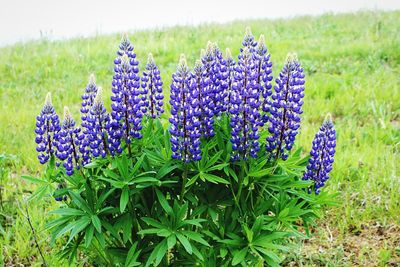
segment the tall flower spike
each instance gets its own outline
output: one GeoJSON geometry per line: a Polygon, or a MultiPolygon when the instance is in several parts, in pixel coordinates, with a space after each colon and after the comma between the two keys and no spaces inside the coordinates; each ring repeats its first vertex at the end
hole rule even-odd
{"type": "Polygon", "coordinates": [[[288,156],[288,152],[292,149],[300,125],[302,110],[304,91],[304,86],[305,82],[303,69],[300,64],[295,54],[289,54],[285,64],[279,76],[276,80],[275,90],[272,96],[272,101],[270,111],[270,125],[268,129],[271,134],[266,140],[267,140],[266,150],[272,154],[276,159],[280,157],[284,160],[286,160],[288,156]]]}
{"type": "MultiPolygon", "coordinates": [[[[254,36],[251,31],[250,27],[246,27],[245,35],[243,40],[242,43],[243,47],[247,47],[250,51],[252,53],[253,53],[257,44],[257,42],[255,40],[254,36]]],[[[243,48],[241,48],[241,52],[243,52],[243,48]]]]}
{"type": "Polygon", "coordinates": [[[226,48],[226,55],[225,59],[227,68],[227,75],[226,82],[225,95],[226,93],[225,104],[226,110],[229,111],[230,109],[231,98],[232,92],[232,86],[234,82],[235,64],[235,62],[232,56],[231,52],[229,48],[226,48]]]}
{"type": "Polygon", "coordinates": [[[90,153],[95,157],[105,157],[109,152],[109,146],[107,143],[108,135],[108,131],[110,127],[110,119],[109,115],[106,110],[102,97],[102,89],[99,87],[87,120],[89,124],[89,129],[88,138],[90,149],[90,153]]]}
{"type": "MultiPolygon", "coordinates": [[[[87,121],[87,117],[92,106],[97,92],[97,87],[94,74],[90,74],[89,81],[82,96],[82,102],[80,112],[81,110],[82,130],[84,135],[87,135],[89,132],[89,125],[87,121]]],[[[82,142],[80,148],[79,148],[82,153],[82,164],[84,165],[88,163],[90,159],[89,148],[89,143],[86,137],[82,142]]]]}
{"type": "Polygon", "coordinates": [[[211,88],[209,85],[211,83],[211,79],[207,78],[204,74],[204,66],[201,60],[197,60],[194,67],[194,77],[195,89],[197,93],[197,97],[199,105],[196,115],[200,121],[200,132],[202,136],[206,138],[214,136],[214,129],[213,127],[214,123],[214,111],[210,105],[213,102],[211,88]]]}
{"type": "Polygon", "coordinates": [[[259,87],[260,92],[262,96],[262,110],[264,113],[262,119],[263,124],[268,121],[268,115],[266,114],[270,112],[271,99],[270,98],[272,94],[272,86],[271,82],[273,78],[272,75],[272,63],[270,60],[270,55],[265,44],[265,40],[264,35],[261,35],[257,44],[255,48],[255,55],[257,67],[257,83],[259,87]]]}
{"type": "Polygon", "coordinates": [[[112,113],[111,111],[112,122],[110,134],[110,138],[112,144],[111,149],[113,154],[122,152],[121,143],[121,139],[124,140],[128,147],[130,153],[130,144],[133,138],[141,138],[142,120],[143,115],[142,110],[146,104],[143,100],[143,92],[140,88],[140,83],[138,63],[136,59],[136,55],[133,51],[133,47],[125,35],[124,36],[120,45],[120,49],[118,52],[119,57],[114,60],[115,65],[114,70],[114,74],[112,82],[112,94],[111,98],[112,102],[112,113]]]}
{"type": "Polygon", "coordinates": [[[143,73],[142,81],[142,85],[144,97],[144,108],[143,113],[148,113],[149,116],[153,118],[159,118],[164,111],[163,106],[163,99],[164,99],[162,87],[163,86],[163,82],[160,75],[160,72],[157,66],[151,53],[148,56],[148,61],[146,66],[146,70],[143,73]]]}
{"type": "Polygon", "coordinates": [[[51,95],[49,92],[46,97],[45,103],[40,113],[36,118],[36,126],[35,130],[36,136],[35,141],[37,145],[36,149],[38,153],[38,158],[41,164],[45,164],[56,151],[56,141],[58,133],[60,129],[60,125],[59,118],[54,109],[51,99],[51,95]]]}
{"type": "Polygon", "coordinates": [[[196,115],[199,111],[198,91],[193,80],[193,74],[190,72],[186,62],[185,56],[181,55],[177,71],[172,76],[171,92],[170,96],[171,112],[171,116],[169,120],[171,124],[170,130],[171,138],[172,159],[180,159],[186,162],[201,160],[200,139],[201,135],[200,130],[200,123],[196,115]]]}
{"type": "MultiPolygon", "coordinates": [[[[214,52],[214,45],[212,42],[208,41],[207,45],[206,50],[202,50],[201,55],[201,60],[204,67],[203,70],[203,76],[205,80],[205,85],[204,83],[205,88],[203,88],[203,94],[209,95],[210,100],[207,104],[207,108],[215,112],[216,108],[215,93],[216,73],[216,60],[214,52]]],[[[214,136],[212,135],[214,134],[206,136],[207,137],[214,136]]]]}
{"type": "Polygon", "coordinates": [[[231,105],[230,110],[231,116],[231,120],[230,124],[232,128],[231,134],[232,150],[231,160],[238,160],[242,159],[246,160],[250,157],[256,157],[259,150],[259,138],[258,127],[260,123],[260,111],[259,113],[260,102],[259,98],[260,94],[256,83],[257,75],[257,71],[254,59],[248,47],[245,47],[242,53],[239,57],[239,61],[235,68],[235,81],[232,86],[231,105]]]}
{"type": "Polygon", "coordinates": [[[81,165],[81,160],[80,155],[83,148],[82,144],[84,136],[81,132],[80,128],[76,126],[76,122],[72,117],[67,107],[64,107],[64,118],[61,129],[58,135],[57,141],[57,151],[56,156],[62,161],[64,161],[63,166],[65,167],[67,175],[72,175],[75,168],[79,169],[81,165]]]}
{"type": "Polygon", "coordinates": [[[228,96],[226,89],[227,89],[228,85],[227,78],[228,80],[228,73],[227,62],[223,56],[221,51],[216,43],[213,43],[213,51],[215,59],[214,70],[214,77],[213,81],[214,87],[214,100],[215,106],[214,115],[218,116],[222,114],[222,112],[226,112],[226,107],[225,102],[228,96]]]}
{"type": "Polygon", "coordinates": [[[316,134],[314,139],[312,143],[312,148],[310,152],[310,156],[309,163],[306,171],[304,175],[303,180],[314,180],[314,189],[316,194],[320,194],[320,188],[324,186],[326,181],[329,179],[329,174],[332,169],[334,159],[336,143],[336,133],[331,118],[329,113],[324,122],[316,134]]]}

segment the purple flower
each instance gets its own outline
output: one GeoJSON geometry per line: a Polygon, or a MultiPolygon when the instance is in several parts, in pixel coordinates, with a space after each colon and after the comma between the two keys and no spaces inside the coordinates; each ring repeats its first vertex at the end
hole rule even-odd
{"type": "MultiPolygon", "coordinates": [[[[214,51],[214,43],[208,41],[206,50],[201,50],[201,59],[203,66],[203,75],[204,81],[202,93],[203,96],[206,95],[211,99],[206,104],[208,109],[212,110],[214,116],[217,112],[217,105],[215,95],[215,86],[217,82],[217,76],[216,74],[218,70],[216,65],[217,63],[214,51]]],[[[208,134],[204,134],[204,136],[209,137],[214,135],[210,133],[208,134]]]]}
{"type": "Polygon", "coordinates": [[[326,181],[329,179],[329,174],[332,169],[334,159],[336,143],[336,133],[329,114],[317,133],[312,143],[312,148],[310,152],[311,157],[308,164],[307,169],[304,175],[303,180],[314,180],[314,189],[316,194],[320,194],[320,188],[324,186],[326,181]]]}
{"type": "Polygon", "coordinates": [[[144,97],[143,102],[144,100],[144,108],[143,112],[144,114],[148,112],[150,116],[154,119],[159,118],[164,111],[163,106],[163,99],[164,99],[162,87],[163,86],[163,82],[160,75],[160,72],[157,66],[151,53],[148,56],[148,61],[146,66],[146,70],[143,73],[142,81],[142,85],[144,97]]]}
{"type": "Polygon", "coordinates": [[[84,136],[81,132],[80,128],[76,126],[76,122],[72,117],[67,106],[64,109],[64,118],[61,129],[58,135],[56,144],[57,148],[56,156],[62,161],[64,161],[63,166],[65,167],[67,175],[71,176],[75,169],[79,169],[81,166],[81,159],[80,155],[84,147],[82,144],[84,136]]]}
{"type": "Polygon", "coordinates": [[[301,108],[303,104],[304,90],[304,85],[305,83],[303,70],[295,54],[289,54],[284,67],[278,78],[276,80],[275,91],[272,97],[272,101],[270,111],[271,116],[269,117],[270,125],[268,129],[271,134],[267,139],[266,149],[277,159],[280,157],[284,160],[286,160],[288,156],[288,152],[292,149],[296,135],[300,126],[300,115],[302,112],[301,108]]]}
{"type": "Polygon", "coordinates": [[[232,86],[231,103],[230,109],[231,117],[230,124],[232,128],[231,134],[232,150],[231,160],[238,160],[242,159],[247,160],[249,156],[256,157],[259,150],[259,137],[258,128],[260,124],[261,116],[259,111],[260,107],[260,93],[257,84],[257,68],[255,60],[248,47],[244,47],[243,52],[239,55],[239,59],[235,69],[234,82],[232,86]]]}
{"type": "Polygon", "coordinates": [[[119,57],[114,60],[115,65],[114,70],[115,73],[113,77],[112,86],[112,94],[111,98],[112,102],[112,110],[111,114],[112,120],[110,135],[111,147],[112,153],[122,153],[120,142],[122,138],[130,149],[129,145],[133,138],[141,138],[142,120],[143,115],[141,110],[145,104],[142,98],[143,91],[140,88],[140,83],[138,63],[136,59],[136,55],[133,51],[133,47],[125,35],[122,39],[118,53],[119,57]]]}
{"type": "Polygon", "coordinates": [[[197,93],[198,104],[199,106],[196,115],[200,122],[200,132],[203,137],[208,138],[214,136],[214,127],[213,129],[214,121],[213,99],[213,95],[212,86],[208,86],[213,82],[205,74],[205,69],[203,63],[199,60],[197,60],[194,67],[194,77],[195,89],[197,93]]]}
{"type": "Polygon", "coordinates": [[[247,27],[245,33],[244,40],[243,38],[242,45],[244,47],[239,50],[242,52],[244,51],[242,50],[246,47],[248,48],[251,53],[253,53],[255,50],[256,45],[257,47],[257,43],[255,40],[254,36],[251,31],[250,27],[247,27]]]}
{"type": "Polygon", "coordinates": [[[171,124],[170,131],[171,135],[170,142],[171,140],[172,158],[175,159],[181,159],[185,162],[196,161],[201,160],[200,139],[201,135],[200,130],[200,122],[197,116],[195,115],[199,113],[198,91],[195,85],[193,75],[190,71],[184,55],[181,56],[177,70],[172,76],[172,83],[170,89],[171,116],[169,120],[171,124]]]}
{"type": "MultiPolygon", "coordinates": [[[[89,82],[86,87],[85,90],[84,94],[82,96],[82,102],[80,112],[81,110],[81,117],[82,123],[81,123],[83,134],[86,136],[89,132],[89,128],[88,130],[89,125],[87,121],[87,117],[92,106],[97,92],[97,86],[95,81],[95,77],[92,73],[92,75],[90,75],[89,82]]],[[[87,138],[84,139],[86,140],[82,140],[80,150],[82,154],[82,161],[83,165],[89,163],[90,157],[89,150],[90,152],[89,145],[87,138]]]]}
{"type": "Polygon", "coordinates": [[[91,109],[87,118],[89,130],[87,137],[90,149],[90,153],[95,157],[105,157],[109,152],[111,146],[108,145],[107,141],[109,141],[108,132],[110,128],[110,117],[105,108],[104,103],[102,99],[102,89],[99,87],[91,109]]]}
{"type": "Polygon", "coordinates": [[[212,79],[214,88],[213,87],[214,101],[214,116],[218,116],[227,110],[226,107],[226,100],[228,96],[227,91],[228,83],[227,79],[228,79],[228,71],[227,63],[220,50],[217,44],[213,42],[212,46],[215,62],[214,62],[212,71],[213,73],[212,79]]]}
{"type": "Polygon", "coordinates": [[[60,124],[58,115],[55,112],[51,99],[51,95],[49,92],[46,97],[45,103],[40,113],[36,118],[37,119],[35,131],[36,135],[35,141],[37,145],[38,158],[41,164],[45,164],[56,151],[56,143],[57,135],[60,129],[60,124]]]}
{"type": "Polygon", "coordinates": [[[225,60],[226,62],[227,72],[226,77],[227,75],[226,82],[225,93],[226,97],[224,102],[225,108],[228,112],[230,110],[231,96],[233,91],[232,87],[234,82],[235,66],[235,62],[232,56],[231,52],[229,48],[226,48],[226,56],[225,60]]]}
{"type": "Polygon", "coordinates": [[[266,52],[268,51],[265,44],[265,40],[264,35],[261,35],[257,44],[255,48],[254,54],[256,59],[257,71],[257,83],[259,87],[260,92],[262,96],[262,111],[264,112],[262,120],[265,124],[268,120],[268,116],[269,115],[265,114],[270,112],[270,108],[271,102],[270,97],[272,94],[272,86],[271,82],[273,78],[272,75],[272,63],[270,60],[270,54],[266,52]]]}

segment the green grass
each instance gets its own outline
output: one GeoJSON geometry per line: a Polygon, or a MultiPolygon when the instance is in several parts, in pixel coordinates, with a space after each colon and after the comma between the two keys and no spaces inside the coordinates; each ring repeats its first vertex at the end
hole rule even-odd
{"type": "MultiPolygon", "coordinates": [[[[216,41],[222,49],[230,47],[235,56],[239,49],[245,27],[250,26],[255,35],[264,34],[274,65],[275,76],[282,66],[287,53],[292,51],[297,53],[306,71],[306,92],[301,132],[296,143],[308,151],[313,137],[324,117],[328,112],[332,113],[338,134],[336,159],[332,176],[324,190],[338,192],[339,207],[326,210],[324,218],[320,220],[321,227],[316,230],[314,238],[301,249],[289,256],[286,263],[295,262],[299,265],[349,266],[354,264],[367,265],[383,265],[398,262],[400,257],[400,195],[399,154],[400,130],[400,11],[373,13],[369,12],[343,15],[325,15],[318,17],[301,17],[288,20],[262,20],[240,21],[222,25],[210,24],[197,27],[180,27],[129,33],[141,64],[151,51],[161,69],[167,93],[172,73],[175,69],[180,54],[185,53],[191,66],[208,40],[216,41]]],[[[27,221],[24,216],[25,200],[34,187],[20,179],[21,174],[38,174],[42,168],[36,160],[34,137],[35,117],[39,112],[47,92],[51,91],[57,112],[61,114],[63,105],[69,106],[77,119],[80,105],[80,96],[91,72],[96,74],[99,85],[103,87],[108,98],[115,54],[120,38],[120,34],[83,39],[76,39],[64,41],[40,41],[0,48],[0,153],[16,156],[0,159],[0,183],[3,187],[3,208],[0,207],[0,219],[6,231],[0,239],[0,248],[5,262],[24,263],[39,266],[40,262],[27,221]]],[[[49,233],[44,231],[45,218],[48,211],[58,205],[49,198],[29,204],[31,218],[38,233],[38,240],[50,264],[57,265],[57,245],[49,245],[49,233]]]]}

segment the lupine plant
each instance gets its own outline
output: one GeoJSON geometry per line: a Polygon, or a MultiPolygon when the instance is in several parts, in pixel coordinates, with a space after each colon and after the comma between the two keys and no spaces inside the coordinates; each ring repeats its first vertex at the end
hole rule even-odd
{"type": "Polygon", "coordinates": [[[296,242],[309,236],[309,230],[321,213],[321,207],[333,203],[332,196],[322,190],[329,177],[335,152],[336,136],[331,116],[327,117],[315,137],[310,155],[303,154],[300,148],[293,150],[295,138],[299,134],[305,85],[304,71],[296,55],[290,53],[272,89],[272,65],[263,35],[257,42],[248,28],[236,60],[228,48],[225,58],[216,44],[210,41],[192,70],[183,54],[180,58],[170,86],[168,114],[164,112],[164,93],[167,89],[162,82],[160,71],[151,53],[142,73],[131,43],[124,35],[117,53],[112,81],[111,107],[108,112],[102,98],[102,89],[96,85],[92,75],[82,97],[81,124],[76,123],[67,107],[61,124],[48,95],[36,123],[36,139],[39,162],[48,165],[42,178],[24,177],[43,185],[33,197],[44,196],[47,191],[60,203],[59,209],[52,211],[46,228],[52,232],[52,240],[64,244],[59,256],[68,258],[70,263],[77,259],[78,251],[86,253],[97,266],[278,266],[296,242]]]}

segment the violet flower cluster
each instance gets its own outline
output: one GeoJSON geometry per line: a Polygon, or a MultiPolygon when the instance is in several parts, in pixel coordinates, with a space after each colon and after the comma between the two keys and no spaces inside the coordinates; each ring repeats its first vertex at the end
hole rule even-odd
{"type": "MultiPolygon", "coordinates": [[[[263,34],[257,42],[248,27],[236,62],[227,48],[225,58],[216,43],[209,42],[191,72],[184,56],[181,56],[176,72],[172,76],[169,102],[171,107],[170,126],[172,158],[186,162],[201,160],[201,141],[211,138],[215,135],[214,124],[220,121],[221,116],[228,117],[231,134],[230,140],[232,145],[231,161],[246,160],[257,157],[260,150],[260,130],[266,126],[270,134],[264,140],[268,158],[287,160],[300,127],[305,85],[304,71],[295,54],[289,54],[284,66],[272,89],[272,65],[263,34]]],[[[82,97],[81,118],[83,123],[78,127],[66,108],[62,128],[48,94],[45,104],[37,118],[36,127],[36,139],[39,162],[45,164],[54,154],[62,162],[68,176],[76,171],[96,157],[117,156],[126,146],[130,156],[132,140],[143,138],[141,133],[143,120],[158,119],[164,111],[163,81],[152,54],[149,54],[145,69],[140,78],[139,65],[133,46],[125,34],[120,44],[114,64],[114,74],[112,82],[111,113],[107,113],[102,97],[102,90],[97,85],[92,74],[82,97]]],[[[325,183],[332,168],[336,140],[335,131],[331,120],[326,120],[315,137],[308,167],[303,180],[314,180],[316,194],[325,183]]]]}
{"type": "Polygon", "coordinates": [[[75,121],[72,117],[68,108],[66,106],[64,109],[64,118],[61,129],[58,134],[57,143],[56,141],[57,150],[56,154],[57,158],[64,162],[63,165],[65,167],[67,175],[72,175],[75,169],[79,169],[81,165],[81,154],[85,153],[85,148],[82,144],[83,140],[85,136],[81,132],[81,128],[77,127],[75,121]]]}
{"type": "Polygon", "coordinates": [[[81,124],[83,133],[85,137],[82,141],[80,149],[82,153],[82,165],[89,163],[90,157],[90,151],[88,139],[86,137],[90,130],[89,125],[87,121],[87,117],[94,102],[95,97],[97,93],[98,88],[96,84],[94,74],[91,74],[89,80],[89,82],[86,87],[84,93],[81,98],[82,98],[81,109],[80,108],[81,114],[81,120],[82,120],[81,124]]]}
{"type": "Polygon", "coordinates": [[[99,87],[91,109],[87,118],[89,126],[89,131],[87,134],[90,149],[92,157],[106,157],[110,153],[110,149],[114,148],[116,144],[114,144],[109,136],[109,134],[111,127],[111,121],[110,116],[107,112],[102,98],[102,89],[99,87]]]}
{"type": "Polygon", "coordinates": [[[176,71],[172,76],[173,80],[170,89],[171,93],[170,94],[171,116],[169,120],[171,124],[170,129],[171,138],[172,158],[182,160],[186,162],[201,160],[200,139],[201,135],[200,130],[200,122],[197,115],[199,112],[198,90],[196,88],[193,75],[190,71],[185,58],[182,54],[176,71]]]}
{"type": "Polygon", "coordinates": [[[45,103],[40,113],[36,118],[36,126],[35,130],[36,136],[35,141],[37,145],[36,149],[38,153],[38,158],[41,164],[45,164],[56,151],[56,146],[58,134],[60,130],[60,125],[59,118],[55,111],[54,107],[52,103],[50,93],[48,93],[46,97],[45,103]]]}
{"type": "Polygon", "coordinates": [[[314,180],[314,189],[316,194],[320,194],[320,188],[324,186],[326,181],[329,179],[329,174],[332,169],[334,159],[336,143],[336,132],[333,124],[329,115],[316,134],[314,139],[312,143],[312,148],[310,152],[311,157],[308,164],[307,169],[304,175],[303,180],[314,180]]]}
{"type": "Polygon", "coordinates": [[[256,157],[257,153],[260,149],[258,140],[260,136],[258,132],[260,124],[261,116],[259,109],[260,105],[260,91],[257,82],[257,66],[252,53],[248,47],[244,47],[239,57],[238,63],[235,68],[234,81],[232,88],[231,103],[230,111],[231,117],[230,125],[232,129],[231,133],[232,151],[231,160],[238,160],[242,159],[246,160],[250,157],[256,157]]]}
{"type": "Polygon", "coordinates": [[[143,90],[140,87],[140,78],[138,74],[139,70],[138,65],[139,63],[133,50],[133,47],[125,34],[121,42],[119,51],[117,52],[118,56],[114,61],[115,65],[114,70],[114,74],[112,82],[112,94],[111,98],[112,102],[111,108],[112,108],[111,116],[112,120],[110,131],[111,151],[112,154],[121,153],[121,139],[129,146],[133,138],[141,138],[142,120],[143,115],[142,108],[146,105],[142,99],[143,90]]]}
{"type": "Polygon", "coordinates": [[[162,78],[161,80],[160,72],[157,66],[151,53],[148,56],[147,66],[146,64],[145,70],[141,79],[142,81],[142,88],[144,89],[143,93],[144,95],[142,99],[144,103],[145,108],[142,110],[144,114],[148,114],[151,118],[155,119],[156,118],[160,118],[161,114],[164,113],[163,104],[163,100],[164,98],[162,89],[163,83],[162,78]]]}
{"type": "Polygon", "coordinates": [[[271,153],[275,159],[281,158],[285,161],[288,157],[288,153],[292,148],[300,125],[302,110],[304,91],[304,86],[305,82],[303,69],[300,64],[295,54],[289,54],[282,71],[276,81],[275,90],[272,96],[272,102],[270,108],[270,115],[269,120],[270,124],[268,129],[271,134],[267,139],[267,143],[266,147],[267,151],[271,153]]]}

